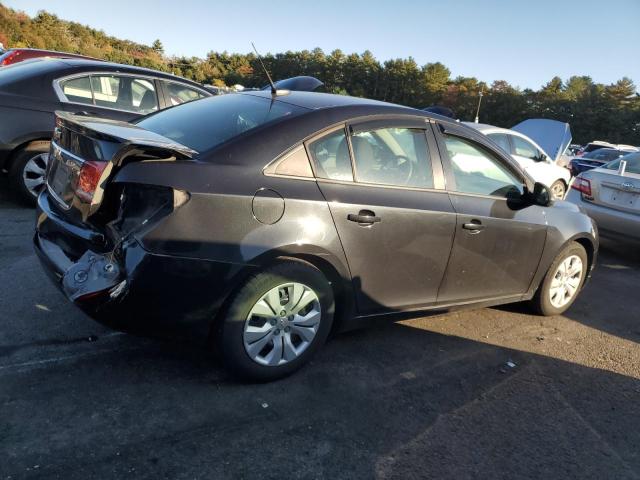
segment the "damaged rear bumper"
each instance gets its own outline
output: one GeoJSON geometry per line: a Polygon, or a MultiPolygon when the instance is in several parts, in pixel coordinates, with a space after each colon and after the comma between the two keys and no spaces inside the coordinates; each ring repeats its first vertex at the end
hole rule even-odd
{"type": "Polygon", "coordinates": [[[231,290],[232,286],[246,267],[238,264],[152,253],[145,249],[139,240],[133,236],[121,239],[114,248],[109,248],[102,234],[89,228],[79,228],[68,223],[58,214],[46,192],[39,197],[34,242],[35,250],[48,276],[67,298],[95,320],[115,329],[145,333],[207,337],[215,313],[231,290]]]}

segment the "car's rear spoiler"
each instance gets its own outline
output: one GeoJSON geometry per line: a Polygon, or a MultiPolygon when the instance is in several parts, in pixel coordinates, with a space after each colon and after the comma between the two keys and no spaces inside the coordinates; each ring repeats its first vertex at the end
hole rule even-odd
{"type": "Polygon", "coordinates": [[[56,111],[56,128],[64,127],[87,137],[120,143],[124,146],[150,147],[156,149],[166,150],[175,153],[178,157],[187,158],[193,158],[198,152],[186,146],[133,124],[126,122],[94,117],[73,114],[62,111],[56,111]]]}

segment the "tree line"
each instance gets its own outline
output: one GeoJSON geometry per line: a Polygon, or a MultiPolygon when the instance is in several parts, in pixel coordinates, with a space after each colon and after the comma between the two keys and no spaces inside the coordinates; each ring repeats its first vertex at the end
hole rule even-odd
{"type": "MultiPolygon", "coordinates": [[[[420,66],[412,57],[378,61],[371,52],[345,54],[340,49],[327,53],[318,48],[313,50],[293,51],[264,55],[263,60],[274,80],[300,75],[309,75],[319,78],[329,92],[372,98],[419,108],[434,105],[450,107],[461,120],[472,121],[475,116],[480,94],[483,93],[479,121],[508,128],[525,119],[542,117],[568,122],[571,126],[575,142],[584,143],[597,139],[620,143],[640,145],[640,97],[632,80],[625,77],[609,85],[594,82],[589,76],[574,76],[564,80],[556,76],[538,90],[518,88],[501,79],[488,84],[474,77],[452,76],[448,68],[438,61],[420,66]]],[[[0,4],[0,41],[7,47],[25,47],[49,49],[82,54],[110,61],[136,65],[170,72],[199,82],[221,86],[239,84],[249,87],[265,86],[266,79],[255,55],[212,51],[205,58],[166,56],[162,44],[158,39],[149,46],[109,36],[103,32],[77,23],[63,20],[42,10],[34,18],[0,4]]]]}

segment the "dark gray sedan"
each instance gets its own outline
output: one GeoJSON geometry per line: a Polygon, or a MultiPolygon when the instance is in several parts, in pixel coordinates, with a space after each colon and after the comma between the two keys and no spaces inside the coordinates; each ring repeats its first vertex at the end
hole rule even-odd
{"type": "Polygon", "coordinates": [[[556,315],[570,307],[594,266],[599,246],[593,221],[570,202],[551,201],[548,188],[536,183],[486,136],[451,120],[412,109],[363,99],[317,93],[256,91],[200,100],[151,115],[134,124],[58,113],[45,191],[39,196],[35,245],[46,271],[69,299],[98,321],[123,330],[177,326],[217,345],[228,368],[245,377],[266,380],[289,374],[307,361],[333,331],[367,323],[371,318],[527,301],[542,315],[556,315]]]}

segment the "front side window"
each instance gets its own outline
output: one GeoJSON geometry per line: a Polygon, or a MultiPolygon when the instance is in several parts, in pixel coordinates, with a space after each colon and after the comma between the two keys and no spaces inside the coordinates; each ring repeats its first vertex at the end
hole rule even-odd
{"type": "Polygon", "coordinates": [[[505,197],[517,191],[520,195],[524,191],[522,181],[504,165],[502,165],[501,161],[487,150],[471,141],[454,136],[447,135],[444,139],[445,146],[450,160],[456,185],[456,191],[466,193],[505,197]]]}
{"type": "Polygon", "coordinates": [[[399,128],[383,128],[356,133],[351,137],[356,173],[356,181],[367,183],[397,186],[428,188],[433,188],[433,176],[425,133],[422,129],[399,128]]]}
{"type": "Polygon", "coordinates": [[[309,152],[314,162],[316,169],[316,176],[320,178],[347,181],[353,181],[353,176],[348,144],[344,129],[340,129],[312,142],[308,146],[309,152]]]}
{"type": "Polygon", "coordinates": [[[170,82],[164,82],[168,96],[168,100],[171,106],[173,106],[206,97],[204,94],[194,89],[178,83],[170,82]]]}
{"type": "Polygon", "coordinates": [[[540,153],[534,145],[518,136],[512,136],[512,138],[514,149],[514,154],[529,159],[536,160],[540,157],[540,153]]]}
{"type": "Polygon", "coordinates": [[[98,75],[92,75],[91,79],[95,103],[96,106],[112,108],[116,109],[141,113],[150,113],[158,109],[157,97],[154,85],[152,81],[145,79],[126,76],[98,75]]]}
{"type": "Polygon", "coordinates": [[[90,76],[84,76],[86,77],[81,77],[70,79],[60,82],[60,86],[65,97],[71,102],[86,104],[93,104],[93,99],[92,94],[90,76]]]}

